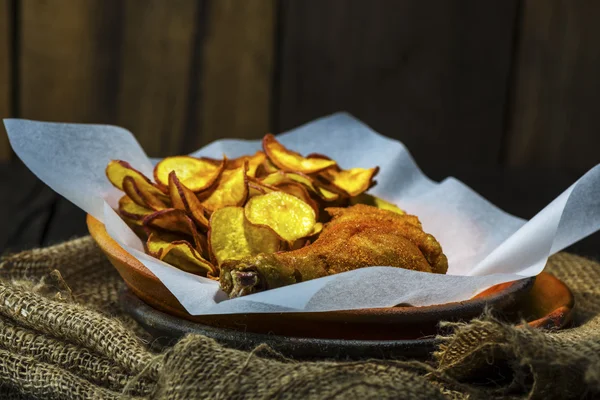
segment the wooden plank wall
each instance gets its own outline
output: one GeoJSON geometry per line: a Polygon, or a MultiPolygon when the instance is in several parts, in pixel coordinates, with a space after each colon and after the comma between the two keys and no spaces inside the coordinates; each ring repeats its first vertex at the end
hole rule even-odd
{"type": "MultiPolygon", "coordinates": [[[[1,0],[0,3],[0,119],[8,116],[12,116],[13,112],[11,104],[12,91],[11,54],[11,44],[13,43],[12,30],[12,13],[11,4],[6,0],[1,0]]],[[[10,147],[4,129],[0,129],[0,161],[7,160],[11,157],[10,147]]]]}
{"type": "MultiPolygon", "coordinates": [[[[70,2],[59,0],[29,0],[19,2],[17,21],[21,38],[17,63],[19,70],[18,104],[20,117],[42,120],[116,124],[125,127],[133,132],[149,155],[159,156],[186,153],[222,136],[247,138],[260,136],[269,130],[275,17],[275,1],[238,2],[230,0],[175,0],[167,2],[160,0],[78,0],[70,2]]],[[[2,116],[12,115],[10,111],[0,108],[2,116]]],[[[9,19],[9,13],[3,11],[0,20],[9,19]]],[[[8,148],[0,143],[0,150],[8,148]]]]}
{"type": "Polygon", "coordinates": [[[496,164],[502,139],[506,87],[509,75],[516,6],[515,0],[480,1],[476,0],[444,2],[435,1],[355,0],[284,0],[283,17],[281,76],[278,130],[290,128],[298,124],[335,111],[347,110],[383,134],[400,139],[406,144],[420,164],[431,164],[432,159],[442,163],[458,160],[465,163],[496,164]]]}
{"type": "Polygon", "coordinates": [[[584,171],[600,162],[600,54],[598,42],[600,35],[600,3],[595,1],[543,0],[529,0],[522,3],[513,81],[505,157],[507,164],[514,166],[529,165],[542,167],[553,166],[584,171]]]}
{"type": "MultiPolygon", "coordinates": [[[[511,0],[438,2],[433,0],[247,0],[72,0],[0,0],[0,117],[12,116],[55,121],[109,123],[124,126],[134,133],[151,156],[184,153],[221,137],[257,138],[268,131],[278,132],[338,110],[348,110],[383,134],[403,140],[422,166],[455,162],[475,166],[555,166],[582,170],[598,163],[600,116],[595,110],[600,102],[600,53],[595,50],[600,6],[591,0],[511,0]]],[[[11,157],[5,135],[0,129],[0,160],[11,157]]]]}

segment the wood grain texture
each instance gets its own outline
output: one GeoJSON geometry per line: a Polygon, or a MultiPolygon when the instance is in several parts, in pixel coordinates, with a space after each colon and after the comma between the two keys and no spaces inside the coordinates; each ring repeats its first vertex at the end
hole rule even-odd
{"type": "Polygon", "coordinates": [[[71,122],[110,122],[115,120],[116,110],[114,101],[118,82],[117,78],[118,64],[114,61],[118,57],[117,46],[120,28],[120,9],[118,0],[90,0],[80,1],[44,0],[28,0],[21,2],[21,14],[20,27],[21,37],[20,60],[20,103],[21,117],[41,120],[71,122]]]}
{"type": "MultiPolygon", "coordinates": [[[[13,111],[11,105],[12,89],[11,64],[12,60],[11,53],[11,44],[13,39],[12,34],[12,16],[9,0],[1,0],[0,3],[0,119],[13,116],[13,111]]],[[[11,157],[11,149],[3,126],[0,130],[0,161],[8,161],[11,157]]]]}
{"type": "Polygon", "coordinates": [[[442,2],[434,1],[357,0],[303,1],[284,0],[282,12],[281,57],[277,130],[282,131],[328,113],[346,110],[365,122],[381,133],[402,140],[420,164],[461,162],[477,164],[495,164],[499,161],[516,6],[516,0],[442,2]]]}
{"type": "Polygon", "coordinates": [[[128,0],[124,2],[122,37],[120,53],[119,79],[120,83],[117,99],[117,124],[126,127],[134,133],[149,156],[166,156],[189,152],[185,143],[190,83],[192,71],[192,66],[200,1],[193,0],[128,0]]]}
{"type": "Polygon", "coordinates": [[[585,170],[600,162],[600,112],[600,53],[597,49],[600,26],[597,22],[600,17],[600,3],[592,1],[531,0],[524,1],[520,23],[520,31],[512,91],[510,120],[505,157],[508,164],[515,166],[548,166],[585,170]]]}
{"type": "Polygon", "coordinates": [[[203,44],[200,89],[200,113],[197,125],[200,140],[198,146],[223,137],[252,139],[261,137],[270,130],[272,93],[272,86],[276,16],[276,0],[254,0],[250,1],[228,0],[213,0],[208,5],[207,27],[203,44]]]}

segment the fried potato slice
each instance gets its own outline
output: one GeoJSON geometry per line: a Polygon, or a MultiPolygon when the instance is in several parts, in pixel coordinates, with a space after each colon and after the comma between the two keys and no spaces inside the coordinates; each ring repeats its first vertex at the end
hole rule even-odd
{"type": "Polygon", "coordinates": [[[290,179],[296,182],[303,184],[304,186],[323,200],[327,202],[330,202],[338,200],[342,194],[330,190],[324,185],[319,182],[317,182],[312,178],[304,174],[296,172],[290,172],[285,175],[290,179]]]}
{"type": "Polygon", "coordinates": [[[320,173],[323,178],[331,184],[347,193],[350,196],[356,196],[366,191],[372,186],[374,177],[379,171],[379,167],[369,168],[370,169],[358,168],[353,168],[348,170],[344,170],[333,167],[325,170],[320,173]]]}
{"type": "Polygon", "coordinates": [[[388,210],[400,214],[405,214],[405,212],[394,204],[384,200],[380,198],[366,193],[363,193],[358,196],[354,197],[350,199],[350,205],[361,204],[369,205],[376,207],[380,209],[388,210]]]}
{"type": "Polygon", "coordinates": [[[176,171],[172,171],[169,175],[168,184],[169,192],[172,202],[174,208],[186,211],[189,216],[201,227],[208,228],[209,222],[205,215],[205,211],[204,208],[194,192],[193,192],[180,182],[177,176],[176,171]]]}
{"type": "Polygon", "coordinates": [[[275,188],[281,191],[292,195],[300,199],[311,206],[315,212],[316,218],[318,220],[319,210],[319,205],[313,200],[305,187],[300,184],[293,181],[287,182],[282,182],[275,185],[275,188]]]}
{"type": "Polygon", "coordinates": [[[152,232],[146,242],[146,249],[149,254],[165,262],[185,271],[204,276],[209,276],[214,277],[218,276],[218,269],[212,265],[209,261],[205,260],[197,250],[188,242],[184,240],[171,240],[163,235],[152,232]]]}
{"type": "Polygon", "coordinates": [[[254,175],[254,177],[261,178],[262,178],[272,173],[279,171],[279,169],[267,158],[264,159],[262,163],[258,165],[254,175]]]}
{"type": "Polygon", "coordinates": [[[262,151],[257,151],[254,155],[250,156],[244,156],[233,159],[227,161],[226,169],[235,169],[241,167],[247,160],[248,164],[248,168],[247,175],[250,177],[255,177],[257,169],[266,159],[266,154],[262,151]]]}
{"type": "Polygon", "coordinates": [[[329,190],[322,186],[331,186],[329,185],[315,182],[313,178],[304,174],[296,172],[287,172],[279,170],[261,178],[261,183],[276,186],[283,183],[290,183],[295,182],[300,184],[323,200],[330,202],[340,199],[340,194],[329,190]]]}
{"type": "Polygon", "coordinates": [[[296,240],[308,236],[313,230],[316,223],[316,213],[310,205],[294,196],[280,191],[276,191],[264,195],[251,198],[244,207],[245,215],[249,222],[256,225],[263,225],[269,227],[283,239],[289,243],[293,243],[296,240]]]}
{"type": "Polygon", "coordinates": [[[168,187],[169,174],[173,171],[175,171],[180,181],[189,189],[194,192],[199,192],[207,189],[218,179],[225,167],[226,163],[225,159],[218,164],[208,159],[197,158],[189,156],[177,156],[173,157],[168,157],[159,162],[155,167],[154,172],[155,181],[164,187],[168,187]]]}
{"type": "Polygon", "coordinates": [[[229,170],[224,170],[218,180],[214,189],[206,194],[206,197],[202,198],[201,202],[204,207],[211,212],[223,207],[232,206],[240,206],[244,204],[248,196],[248,181],[246,173],[248,165],[246,160],[243,165],[235,169],[229,170]]]}
{"type": "Polygon", "coordinates": [[[252,177],[248,177],[248,188],[249,192],[248,194],[248,198],[269,193],[273,191],[277,191],[280,190],[271,185],[264,184],[263,182],[257,179],[252,177]]]}
{"type": "Polygon", "coordinates": [[[244,208],[240,207],[224,207],[214,212],[211,217],[210,222],[210,229],[208,237],[211,259],[218,265],[227,260],[238,260],[248,256],[256,255],[262,253],[272,253],[278,251],[280,247],[280,240],[277,234],[267,227],[253,225],[246,218],[244,214],[244,208]]]}
{"type": "Polygon", "coordinates": [[[135,182],[140,191],[144,191],[155,196],[161,200],[165,200],[168,199],[162,191],[153,185],[149,178],[148,178],[140,172],[132,167],[129,163],[121,160],[113,160],[109,162],[105,171],[108,179],[114,186],[121,190],[124,190],[123,185],[123,181],[125,177],[131,177],[135,182]]]}
{"type": "Polygon", "coordinates": [[[122,187],[123,185],[123,191],[137,204],[143,207],[151,209],[156,211],[167,208],[167,204],[158,197],[150,192],[141,190],[135,180],[130,176],[126,176],[123,180],[122,187]]]}
{"type": "Polygon", "coordinates": [[[295,171],[305,173],[315,173],[336,165],[336,161],[319,158],[307,158],[296,152],[289,150],[276,140],[276,139],[271,133],[264,136],[262,144],[264,151],[272,163],[281,169],[288,171],[295,171]]]}
{"type": "Polygon", "coordinates": [[[151,231],[158,229],[173,232],[181,233],[192,237],[197,250],[201,252],[203,251],[202,245],[203,241],[194,223],[183,210],[172,208],[157,211],[147,216],[143,220],[143,225],[151,231]]]}
{"type": "MultiPolygon", "coordinates": [[[[135,221],[142,221],[146,217],[154,213],[154,210],[141,206],[133,201],[128,195],[125,195],[119,199],[118,207],[119,213],[130,220],[135,221]]],[[[140,225],[142,223],[136,223],[136,225],[140,225]]]]}

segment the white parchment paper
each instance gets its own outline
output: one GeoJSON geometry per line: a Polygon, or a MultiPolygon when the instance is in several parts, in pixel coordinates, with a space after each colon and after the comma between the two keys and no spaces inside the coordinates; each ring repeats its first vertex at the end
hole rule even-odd
{"type": "MultiPolygon", "coordinates": [[[[465,300],[493,285],[536,275],[541,272],[549,256],[600,229],[600,165],[593,168],[528,222],[503,212],[456,179],[448,178],[438,184],[423,175],[404,146],[399,142],[380,135],[348,114],[338,113],[304,125],[278,137],[283,144],[303,154],[314,152],[324,153],[337,160],[342,168],[381,166],[377,186],[370,192],[398,205],[421,220],[425,230],[437,238],[449,260],[448,275],[438,275],[382,266],[374,266],[229,300],[216,282],[184,272],[145,254],[140,240],[113,210],[121,193],[108,182],[104,173],[107,163],[113,159],[125,160],[148,176],[152,176],[152,164],[131,133],[121,128],[103,125],[48,123],[15,119],[4,120],[11,144],[15,152],[38,177],[56,191],[104,223],[110,236],[154,273],[177,298],[191,315],[224,313],[325,311],[392,306],[401,303],[423,306],[465,300]]],[[[260,150],[260,141],[219,140],[191,154],[220,158],[223,153],[232,158],[260,150]]]]}

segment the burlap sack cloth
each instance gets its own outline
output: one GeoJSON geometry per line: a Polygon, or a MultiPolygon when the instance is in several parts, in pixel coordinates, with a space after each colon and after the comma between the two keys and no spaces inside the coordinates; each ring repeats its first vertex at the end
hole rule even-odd
{"type": "Polygon", "coordinates": [[[225,348],[208,338],[196,335],[187,336],[174,346],[159,353],[150,349],[148,338],[135,323],[120,311],[116,295],[123,282],[88,236],[49,248],[30,251],[3,258],[0,268],[0,399],[103,399],[126,398],[160,399],[233,398],[319,398],[410,398],[425,399],[448,398],[491,398],[503,396],[518,398],[575,398],[600,396],[600,264],[574,255],[562,254],[552,257],[547,270],[566,282],[576,294],[576,327],[558,332],[544,332],[507,326],[491,318],[486,318],[462,325],[453,325],[454,333],[446,338],[432,362],[377,360],[358,362],[302,362],[286,359],[263,347],[247,352],[225,348]]]}

